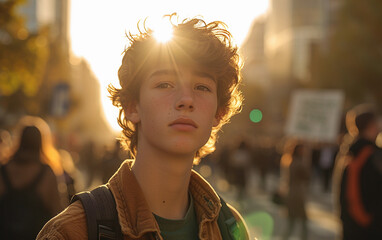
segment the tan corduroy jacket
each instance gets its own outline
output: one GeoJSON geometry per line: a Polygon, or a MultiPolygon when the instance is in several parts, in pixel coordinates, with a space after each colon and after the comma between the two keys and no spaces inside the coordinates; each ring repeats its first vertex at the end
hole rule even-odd
{"type": "MultiPolygon", "coordinates": [[[[150,210],[138,183],[134,175],[131,171],[132,161],[125,161],[115,175],[109,180],[108,184],[115,198],[120,226],[125,240],[135,239],[161,239],[159,227],[151,211],[150,210]]],[[[194,200],[196,214],[199,224],[199,239],[221,239],[220,231],[217,220],[221,206],[220,198],[209,184],[197,173],[193,170],[191,177],[189,188],[194,200]]],[[[86,220],[84,210],[80,201],[76,201],[59,214],[50,220],[43,228],[36,239],[40,240],[73,239],[84,240],[88,239],[86,220]]],[[[231,207],[232,212],[238,221],[243,221],[238,212],[231,207]]],[[[248,239],[248,234],[245,233],[242,239],[248,239]]]]}

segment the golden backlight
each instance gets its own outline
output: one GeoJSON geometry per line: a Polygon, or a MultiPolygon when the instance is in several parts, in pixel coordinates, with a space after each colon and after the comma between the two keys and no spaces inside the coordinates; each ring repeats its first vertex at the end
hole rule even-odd
{"type": "Polygon", "coordinates": [[[161,18],[160,20],[153,22],[152,28],[155,39],[159,42],[164,43],[170,40],[171,40],[173,32],[172,29],[171,24],[169,24],[168,18],[165,19],[161,18]]]}
{"type": "MultiPolygon", "coordinates": [[[[111,1],[103,0],[86,0],[76,1],[72,0],[70,11],[70,30],[71,44],[74,55],[85,58],[89,63],[93,72],[100,82],[101,88],[101,100],[104,110],[106,119],[115,131],[121,131],[117,123],[118,109],[115,108],[108,97],[107,86],[110,83],[119,88],[117,72],[121,63],[122,53],[128,43],[125,34],[130,32],[137,33],[137,22],[146,18],[151,19],[158,19],[167,14],[178,13],[180,20],[196,16],[201,17],[207,22],[218,20],[226,23],[236,42],[239,46],[243,42],[254,19],[265,12],[268,7],[268,0],[236,0],[231,2],[218,0],[196,0],[192,1],[164,0],[160,1],[154,0],[131,1],[121,0],[115,0],[111,1]]],[[[159,24],[155,34],[159,41],[167,41],[171,36],[171,30],[170,26],[162,26],[159,24]]],[[[168,24],[168,18],[165,19],[168,24]]]]}

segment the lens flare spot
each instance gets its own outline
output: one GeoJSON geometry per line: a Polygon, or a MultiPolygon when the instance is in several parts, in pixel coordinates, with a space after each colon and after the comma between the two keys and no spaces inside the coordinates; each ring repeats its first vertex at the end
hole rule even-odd
{"type": "Polygon", "coordinates": [[[218,179],[217,182],[217,189],[221,192],[227,192],[229,190],[230,186],[230,185],[227,180],[223,179],[218,179]]]}
{"type": "Polygon", "coordinates": [[[256,233],[258,239],[266,240],[270,240],[272,236],[274,228],[274,221],[272,217],[269,213],[261,211],[257,212],[254,212],[244,216],[244,218],[247,224],[250,231],[256,233]]]}
{"type": "Polygon", "coordinates": [[[212,171],[211,167],[207,165],[203,165],[202,167],[201,165],[199,172],[200,170],[200,174],[206,178],[210,177],[212,175],[212,171]]]}
{"type": "Polygon", "coordinates": [[[259,123],[262,119],[263,116],[261,110],[257,109],[253,109],[250,113],[250,115],[249,116],[251,121],[255,123],[259,123]]]}

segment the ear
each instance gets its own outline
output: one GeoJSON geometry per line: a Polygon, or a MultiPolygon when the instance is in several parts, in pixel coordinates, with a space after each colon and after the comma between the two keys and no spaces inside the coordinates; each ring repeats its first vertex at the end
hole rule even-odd
{"type": "Polygon", "coordinates": [[[139,123],[140,121],[140,117],[138,109],[138,105],[135,101],[130,103],[129,104],[128,106],[124,108],[124,112],[126,119],[130,121],[135,124],[139,123]]]}

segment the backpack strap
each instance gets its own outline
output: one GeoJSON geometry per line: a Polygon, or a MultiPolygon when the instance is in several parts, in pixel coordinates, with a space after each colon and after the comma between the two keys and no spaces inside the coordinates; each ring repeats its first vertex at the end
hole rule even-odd
{"type": "MultiPolygon", "coordinates": [[[[89,192],[89,191],[82,192],[74,195],[70,203],[80,200],[84,208],[87,220],[88,234],[88,240],[116,240],[123,239],[120,227],[114,198],[110,190],[105,184],[89,192]]],[[[225,201],[220,197],[222,206],[218,218],[218,224],[223,240],[231,240],[240,239],[241,231],[245,231],[240,226],[241,224],[237,222],[231,210],[227,205],[225,201]]]]}
{"type": "Polygon", "coordinates": [[[88,240],[114,240],[123,239],[118,219],[118,214],[116,208],[116,204],[113,196],[110,190],[106,185],[102,185],[91,191],[87,191],[79,193],[74,195],[70,203],[80,200],[84,208],[86,216],[88,231],[88,240]]]}
{"type": "Polygon", "coordinates": [[[222,205],[218,218],[218,223],[221,234],[223,238],[223,240],[228,240],[243,239],[239,236],[241,236],[241,231],[244,231],[243,230],[240,226],[241,224],[237,222],[231,210],[227,205],[223,198],[219,196],[222,205]]]}

